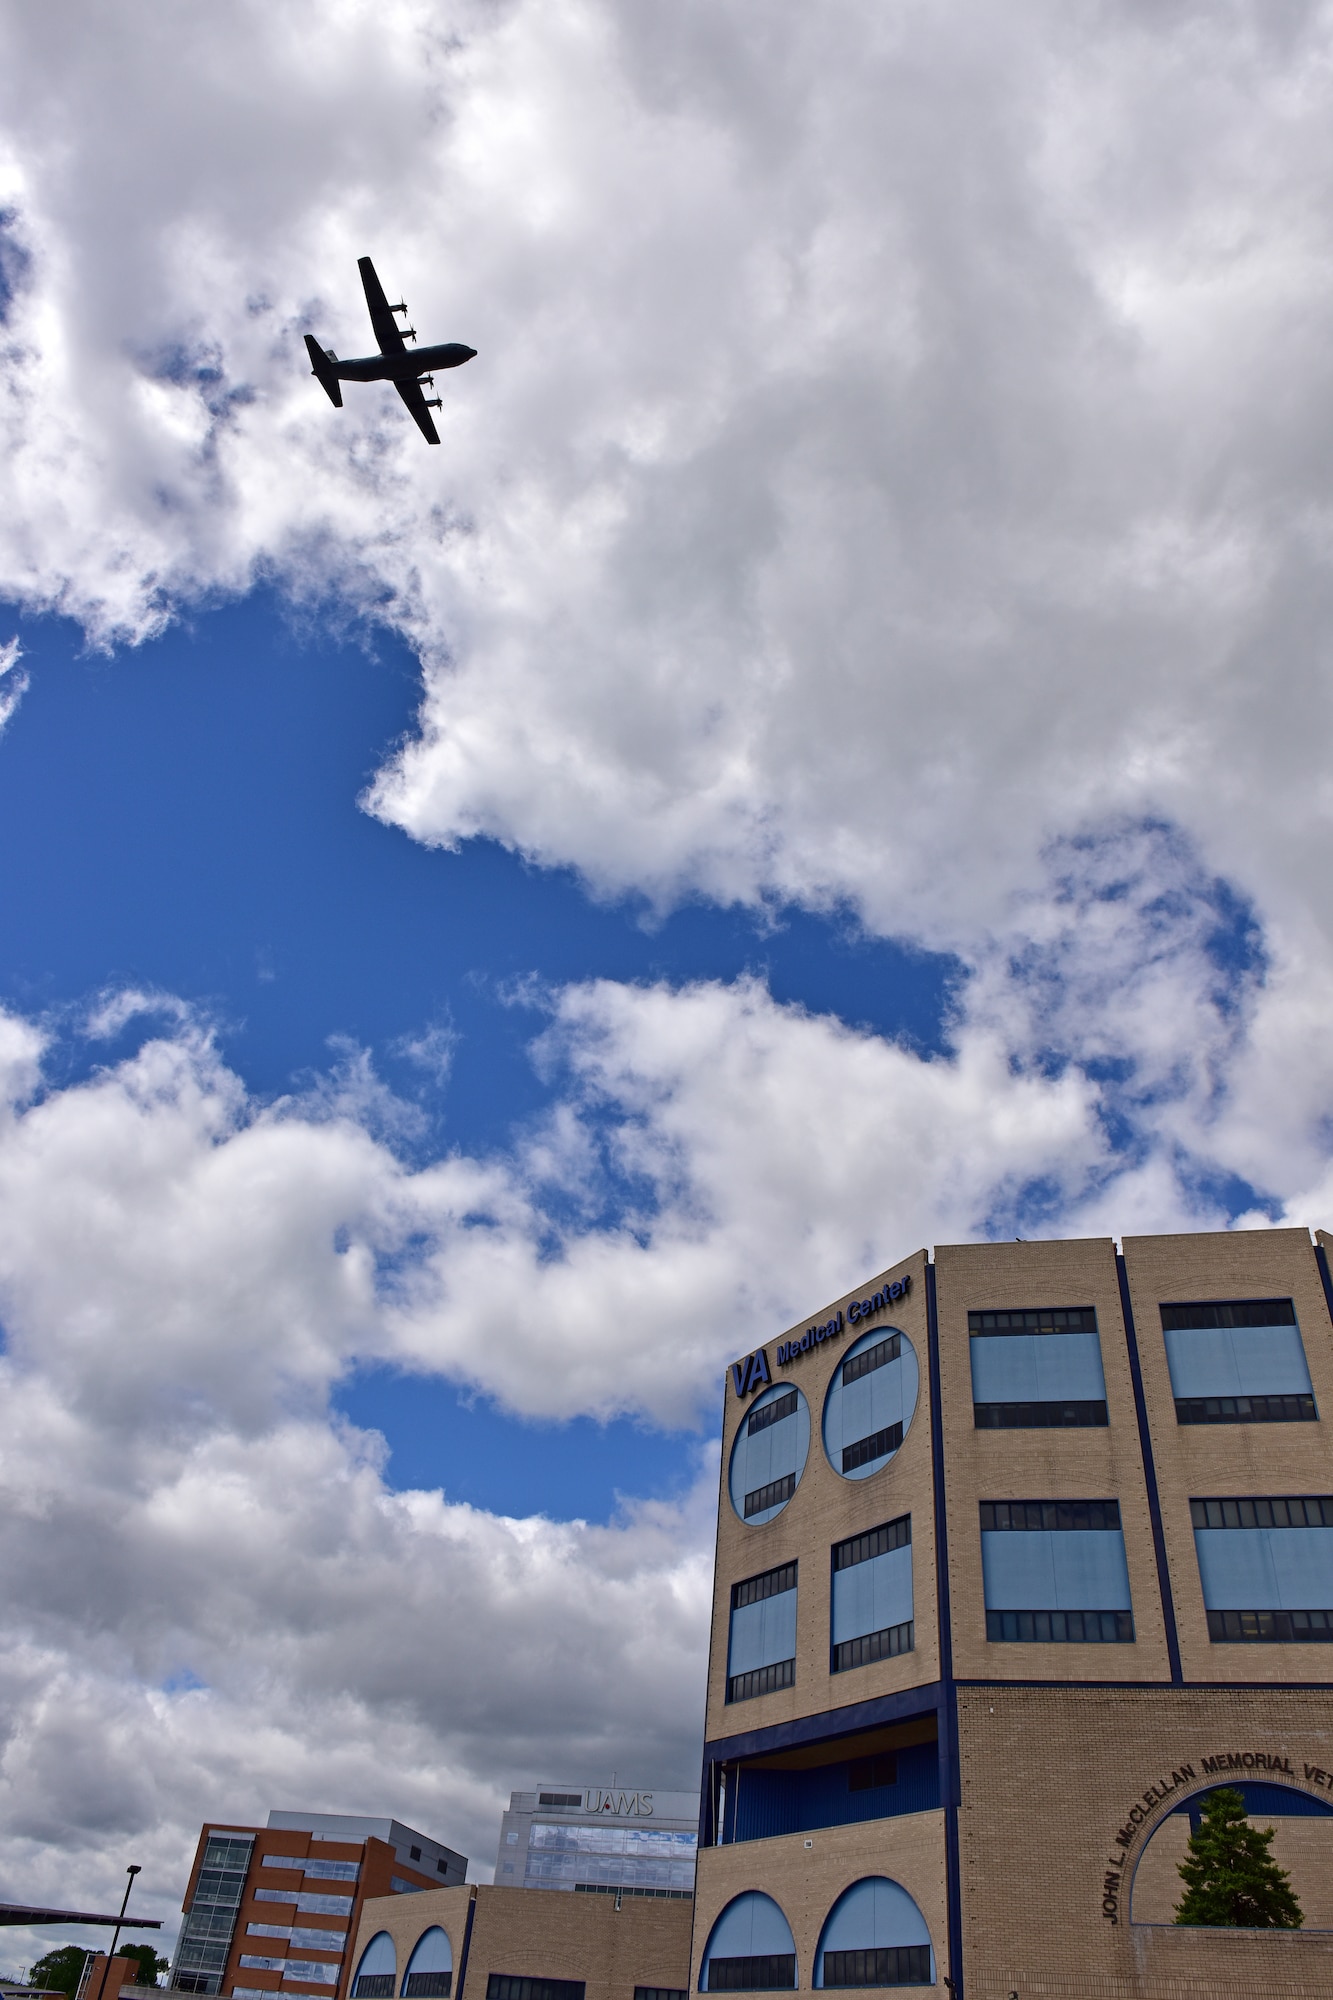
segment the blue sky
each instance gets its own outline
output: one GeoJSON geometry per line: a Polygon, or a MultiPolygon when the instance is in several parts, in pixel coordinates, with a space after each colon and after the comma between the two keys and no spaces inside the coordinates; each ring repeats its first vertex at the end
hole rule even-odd
{"type": "MultiPolygon", "coordinates": [[[[379,1075],[426,1114],[411,1150],[500,1150],[549,1097],[529,1055],[546,988],[592,977],[672,983],[759,973],[779,999],[936,1050],[957,961],[867,935],[847,911],[826,919],[796,909],[724,910],[698,902],[659,918],[639,897],[594,902],[572,872],[534,869],[487,840],[432,852],[360,811],[357,798],[393,744],[411,728],[420,690],[415,660],[396,635],[364,626],[343,634],[261,590],[238,603],[193,613],[158,639],[108,655],[91,651],[67,621],[0,618],[20,635],[31,686],[1,746],[0,839],[26,862],[0,888],[6,946],[0,992],[15,1009],[59,1022],[108,989],[137,987],[187,1000],[215,1022],[219,1046],[259,1097],[277,1097],[330,1066],[343,1042],[371,1052],[379,1075]],[[444,1074],[404,1050],[435,1031],[448,1039],[444,1074]]],[[[391,1486],[444,1486],[451,1496],[506,1513],[609,1518],[619,1495],[675,1494],[696,1475],[699,1437],[627,1421],[520,1424],[445,1382],[375,1366],[352,1370],[335,1393],[335,1408],[387,1438],[391,1486]]],[[[126,1053],[159,1025],[141,1015],[108,1042],[64,1042],[52,1072],[66,1082],[126,1053]]]]}
{"type": "Polygon", "coordinates": [[[347,0],[74,11],[55,0],[0,21],[0,1273],[0,1571],[8,1610],[0,1645],[0,1869],[12,1895],[105,1902],[133,1846],[145,1903],[172,1922],[199,1821],[287,1806],[398,1814],[488,1865],[503,1798],[543,1776],[694,1782],[707,1647],[718,1395],[725,1363],[924,1243],[1326,1222],[1333,1216],[1333,875],[1327,859],[1333,306],[1333,26],[1319,12],[937,7],[884,19],[856,0],[746,10],[625,0],[347,0]],[[428,448],[386,385],[353,385],[336,411],[307,372],[306,333],[349,355],[369,344],[355,261],[367,252],[426,338],[465,340],[477,357],[439,381],[441,446],[428,448]]]}

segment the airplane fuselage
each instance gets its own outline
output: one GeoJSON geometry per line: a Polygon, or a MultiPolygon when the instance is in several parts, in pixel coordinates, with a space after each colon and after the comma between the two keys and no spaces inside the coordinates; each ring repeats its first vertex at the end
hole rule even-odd
{"type": "Polygon", "coordinates": [[[461,343],[445,343],[432,346],[414,348],[396,353],[383,353],[363,358],[329,361],[329,372],[338,379],[358,382],[414,380],[422,375],[462,365],[475,356],[477,351],[461,343]]]}

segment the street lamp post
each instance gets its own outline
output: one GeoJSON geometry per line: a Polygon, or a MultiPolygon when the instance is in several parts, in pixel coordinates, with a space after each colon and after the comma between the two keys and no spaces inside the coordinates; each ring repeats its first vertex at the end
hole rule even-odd
{"type": "Polygon", "coordinates": [[[127,1882],[111,1944],[105,1959],[97,1996],[97,2000],[102,2000],[109,1966],[117,1945],[134,1879],[141,1870],[138,1864],[130,1864],[127,1868],[127,1882]]]}

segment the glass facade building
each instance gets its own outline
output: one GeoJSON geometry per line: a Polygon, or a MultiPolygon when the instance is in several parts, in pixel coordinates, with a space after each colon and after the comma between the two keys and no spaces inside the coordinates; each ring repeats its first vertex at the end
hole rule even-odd
{"type": "Polygon", "coordinates": [[[682,1899],[693,1893],[697,1840],[699,1795],[620,1786],[547,1785],[530,1792],[514,1792],[502,1822],[495,1877],[496,1885],[597,1894],[682,1899]]]}

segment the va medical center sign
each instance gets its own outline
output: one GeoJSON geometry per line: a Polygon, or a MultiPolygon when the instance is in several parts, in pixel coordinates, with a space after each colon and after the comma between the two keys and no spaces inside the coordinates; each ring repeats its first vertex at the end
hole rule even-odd
{"type": "MultiPolygon", "coordinates": [[[[790,1366],[816,1347],[841,1336],[846,1327],[857,1326],[910,1294],[911,1278],[910,1274],[899,1280],[895,1280],[865,1299],[851,1301],[844,1314],[840,1309],[825,1323],[809,1326],[802,1336],[777,1344],[776,1361],[779,1367],[790,1366]]],[[[742,1399],[773,1381],[767,1350],[762,1348],[732,1365],[730,1370],[736,1396],[742,1399]]]]}

